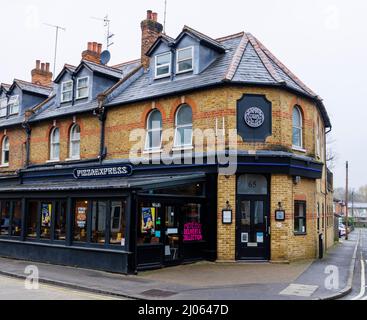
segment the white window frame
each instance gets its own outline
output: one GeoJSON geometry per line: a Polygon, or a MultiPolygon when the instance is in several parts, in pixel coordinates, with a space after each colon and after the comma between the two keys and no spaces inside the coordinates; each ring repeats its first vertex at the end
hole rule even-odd
{"type": "Polygon", "coordinates": [[[50,162],[55,162],[60,161],[60,129],[57,127],[55,127],[51,130],[50,135],[50,162]],[[54,134],[57,129],[59,132],[59,141],[57,142],[54,141],[54,134]],[[56,146],[58,147],[58,151],[59,155],[56,159],[54,152],[55,150],[54,148],[56,146]]]}
{"type": "Polygon", "coordinates": [[[8,105],[9,115],[14,115],[19,114],[20,108],[19,95],[13,95],[15,96],[11,96],[8,101],[8,105]],[[17,107],[17,112],[15,112],[11,109],[15,107],[17,107]],[[15,104],[13,101],[14,99],[16,102],[15,104]]]}
{"type": "Polygon", "coordinates": [[[318,158],[321,158],[321,154],[322,150],[321,145],[321,131],[320,120],[321,119],[317,118],[316,131],[316,154],[318,158]]]}
{"type": "Polygon", "coordinates": [[[302,151],[306,151],[302,148],[304,148],[303,129],[303,125],[304,121],[303,119],[303,115],[301,111],[300,107],[296,106],[293,108],[292,115],[292,146],[294,150],[302,151]],[[301,145],[299,146],[293,144],[294,141],[293,130],[296,129],[300,130],[300,133],[301,145]],[[296,127],[294,123],[293,114],[294,110],[298,110],[297,111],[300,117],[300,127],[296,127]]]}
{"type": "Polygon", "coordinates": [[[76,94],[76,98],[77,100],[82,99],[88,98],[89,96],[89,76],[84,76],[86,77],[81,77],[77,79],[77,85],[76,94]],[[88,89],[87,91],[87,95],[85,96],[80,96],[79,93],[81,89],[88,89]],[[87,79],[87,85],[82,87],[79,86],[80,81],[87,79]]]}
{"type": "Polygon", "coordinates": [[[168,77],[171,75],[172,71],[172,53],[170,52],[166,52],[155,56],[155,79],[159,79],[168,77]],[[157,62],[158,58],[165,55],[169,55],[169,63],[165,64],[162,65],[158,67],[157,62]],[[158,68],[162,68],[167,67],[168,65],[169,69],[168,73],[160,75],[157,74],[157,72],[158,68]]]}
{"type": "Polygon", "coordinates": [[[61,83],[61,103],[71,102],[72,100],[73,92],[74,88],[74,84],[72,80],[68,80],[61,83]],[[63,96],[65,92],[66,93],[69,93],[67,92],[71,92],[71,98],[68,100],[64,100],[63,96]],[[71,89],[67,90],[66,91],[64,87],[68,84],[72,83],[71,84],[71,89]]]}
{"type": "Polygon", "coordinates": [[[5,136],[2,141],[2,145],[1,147],[2,151],[1,156],[1,166],[9,166],[9,163],[10,159],[6,162],[5,159],[5,153],[8,152],[9,154],[9,158],[10,158],[10,148],[9,137],[7,136],[5,136]],[[5,142],[7,142],[8,146],[9,147],[5,148],[5,142]]]}
{"type": "Polygon", "coordinates": [[[184,73],[191,72],[194,70],[194,47],[192,46],[184,48],[180,49],[179,48],[176,52],[176,74],[180,74],[184,73]],[[187,60],[192,60],[192,68],[187,70],[179,71],[179,64],[180,62],[189,61],[187,60]],[[191,49],[191,59],[183,59],[181,60],[177,57],[179,57],[179,52],[184,51],[189,49],[191,49]]]}
{"type": "Polygon", "coordinates": [[[191,106],[187,104],[184,104],[180,106],[176,112],[175,119],[175,128],[174,147],[175,149],[184,148],[189,148],[193,147],[193,120],[191,120],[191,124],[181,125],[178,124],[178,116],[180,112],[183,107],[190,107],[192,112],[192,110],[191,106]],[[191,143],[182,145],[181,144],[177,144],[178,131],[179,129],[183,129],[186,128],[191,128],[192,131],[191,136],[191,143]]]}
{"type": "Polygon", "coordinates": [[[0,118],[3,118],[7,116],[8,99],[6,98],[1,98],[0,101],[0,118]],[[3,116],[2,111],[5,110],[5,114],[3,116]]]}
{"type": "Polygon", "coordinates": [[[157,129],[150,129],[149,127],[150,119],[154,112],[160,112],[160,113],[162,117],[162,113],[157,109],[155,109],[150,112],[147,119],[146,128],[146,135],[145,148],[145,152],[156,152],[161,150],[162,149],[163,135],[163,116],[162,118],[161,127],[157,129]],[[150,142],[149,133],[160,132],[161,134],[161,138],[160,145],[156,147],[151,147],[149,146],[150,142]]]}
{"type": "MultiPolygon", "coordinates": [[[[69,135],[70,137],[69,152],[69,156],[71,160],[79,160],[80,158],[80,146],[81,140],[79,135],[79,140],[73,139],[73,133],[76,128],[79,127],[79,132],[81,131],[80,126],[77,124],[75,124],[71,127],[69,135]],[[79,143],[79,154],[77,155],[73,155],[73,144],[75,143],[79,143]]],[[[80,136],[80,133],[79,134],[80,136]]]]}

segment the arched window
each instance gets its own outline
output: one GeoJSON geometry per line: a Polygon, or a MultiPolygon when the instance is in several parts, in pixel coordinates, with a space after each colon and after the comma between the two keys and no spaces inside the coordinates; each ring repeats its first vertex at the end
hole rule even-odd
{"type": "Polygon", "coordinates": [[[2,151],[1,164],[4,165],[8,165],[9,163],[9,154],[10,146],[9,139],[6,135],[3,139],[2,144],[2,151]]]}
{"type": "Polygon", "coordinates": [[[53,161],[59,161],[60,157],[60,132],[59,128],[55,128],[51,131],[50,138],[50,160],[53,161]]]}
{"type": "Polygon", "coordinates": [[[191,107],[187,104],[183,104],[178,110],[176,114],[175,127],[175,147],[191,147],[193,142],[193,116],[191,107]]]}
{"type": "Polygon", "coordinates": [[[145,149],[148,150],[158,150],[161,148],[162,142],[162,115],[160,111],[156,109],[151,112],[148,117],[147,122],[147,132],[145,149]]]}
{"type": "Polygon", "coordinates": [[[71,127],[70,132],[70,140],[69,153],[69,157],[72,159],[80,159],[80,126],[76,124],[75,124],[71,127]]]}
{"type": "Polygon", "coordinates": [[[293,147],[299,148],[303,148],[303,120],[302,113],[299,107],[295,106],[293,110],[293,147]]]}

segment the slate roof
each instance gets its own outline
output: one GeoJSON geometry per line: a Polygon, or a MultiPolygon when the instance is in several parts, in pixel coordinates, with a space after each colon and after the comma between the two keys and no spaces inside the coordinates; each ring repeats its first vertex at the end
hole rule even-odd
{"type": "Polygon", "coordinates": [[[120,79],[123,75],[123,73],[120,69],[103,65],[94,63],[83,59],[81,65],[74,71],[76,72],[81,68],[83,64],[84,64],[94,72],[100,73],[105,75],[120,79]]]}
{"type": "Polygon", "coordinates": [[[46,96],[48,97],[52,92],[53,88],[51,87],[34,84],[33,83],[21,80],[15,79],[13,84],[9,90],[13,90],[11,89],[17,84],[22,91],[26,91],[37,94],[41,95],[46,96]]]}
{"type": "MultiPolygon", "coordinates": [[[[195,75],[190,74],[177,76],[173,82],[169,79],[157,81],[152,83],[148,72],[143,73],[128,87],[122,90],[120,94],[111,99],[108,99],[107,106],[119,105],[143,100],[152,99],[168,95],[178,94],[187,91],[195,90],[207,87],[222,85],[226,83],[256,85],[279,87],[286,89],[314,100],[317,104],[323,117],[326,127],[331,127],[331,123],[321,98],[310,89],[283,64],[259,41],[252,34],[243,32],[234,35],[214,40],[213,45],[220,46],[225,49],[225,53],[219,56],[209,67],[199,74],[195,75]]],[[[186,26],[183,31],[189,31],[204,39],[204,35],[186,26]]],[[[204,41],[208,41],[212,38],[206,37],[204,41]]]]}
{"type": "Polygon", "coordinates": [[[0,84],[0,89],[3,88],[6,92],[10,89],[11,85],[3,83],[0,84]]]}
{"type": "Polygon", "coordinates": [[[34,122],[51,118],[55,118],[69,115],[73,115],[85,112],[96,109],[98,106],[98,101],[97,99],[84,103],[77,104],[72,106],[60,106],[55,103],[55,96],[52,96],[40,106],[33,110],[34,114],[29,118],[29,122],[34,122]]]}

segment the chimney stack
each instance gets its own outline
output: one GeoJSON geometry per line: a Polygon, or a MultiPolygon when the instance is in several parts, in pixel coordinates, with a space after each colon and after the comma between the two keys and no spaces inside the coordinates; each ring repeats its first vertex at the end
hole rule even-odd
{"type": "Polygon", "coordinates": [[[50,63],[41,63],[41,61],[40,60],[36,60],[36,68],[31,71],[32,81],[33,85],[34,84],[45,86],[51,86],[52,84],[52,79],[53,75],[50,71],[50,63]]]}
{"type": "Polygon", "coordinates": [[[141,54],[141,63],[145,69],[149,69],[150,59],[146,54],[150,48],[162,33],[163,29],[163,25],[158,22],[158,14],[150,10],[147,11],[147,19],[141,22],[142,35],[141,54]]]}
{"type": "Polygon", "coordinates": [[[102,51],[102,44],[95,42],[88,42],[87,50],[83,51],[82,55],[82,59],[88,61],[93,62],[97,64],[100,64],[101,55],[102,51]]]}

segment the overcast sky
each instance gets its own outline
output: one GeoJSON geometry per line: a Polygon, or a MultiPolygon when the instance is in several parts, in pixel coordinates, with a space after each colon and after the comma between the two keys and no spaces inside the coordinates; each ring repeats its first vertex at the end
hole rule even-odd
{"type": "MultiPolygon", "coordinates": [[[[255,0],[168,0],[167,33],[175,38],[185,24],[213,37],[218,37],[239,32],[244,30],[253,33],[261,41],[300,78],[323,98],[333,123],[332,137],[335,141],[333,148],[338,156],[334,171],[336,186],[343,186],[345,177],[345,161],[349,159],[351,170],[351,185],[356,188],[367,183],[367,99],[365,95],[367,90],[367,66],[366,62],[367,50],[367,2],[362,0],[255,0]]],[[[53,62],[55,30],[44,25],[44,23],[59,25],[66,28],[66,32],[61,32],[58,55],[57,74],[64,63],[78,64],[88,41],[105,42],[103,22],[90,18],[94,17],[103,18],[107,13],[112,21],[111,27],[114,34],[114,45],[111,49],[113,63],[139,58],[140,52],[140,22],[146,15],[146,10],[151,9],[158,12],[160,21],[163,21],[164,0],[136,0],[132,1],[110,0],[65,0],[61,1],[49,0],[13,0],[2,3],[0,14],[0,34],[1,38],[0,63],[0,82],[10,83],[14,77],[30,81],[30,71],[35,65],[35,59],[53,62]]]]}

